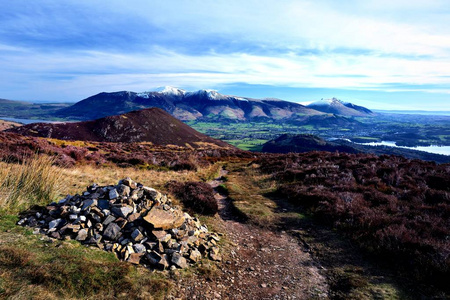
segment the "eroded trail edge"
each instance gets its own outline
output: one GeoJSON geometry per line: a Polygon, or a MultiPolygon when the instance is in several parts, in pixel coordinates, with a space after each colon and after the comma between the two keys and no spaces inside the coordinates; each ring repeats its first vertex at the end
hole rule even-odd
{"type": "Polygon", "coordinates": [[[215,216],[217,222],[215,230],[224,233],[225,237],[223,259],[217,266],[217,270],[208,276],[199,277],[196,275],[180,278],[178,282],[177,297],[184,299],[292,299],[327,298],[328,287],[325,278],[309,253],[305,252],[296,239],[284,232],[275,232],[242,222],[241,218],[233,213],[232,201],[224,194],[220,193],[220,185],[224,183],[224,178],[227,174],[227,170],[222,170],[219,177],[209,183],[216,191],[216,196],[219,206],[219,214],[215,216]]]}

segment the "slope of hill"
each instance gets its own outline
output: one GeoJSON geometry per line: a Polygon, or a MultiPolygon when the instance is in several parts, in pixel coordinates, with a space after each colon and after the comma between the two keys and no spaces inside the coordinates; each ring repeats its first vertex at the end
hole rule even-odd
{"type": "Polygon", "coordinates": [[[300,134],[296,135],[292,134],[284,134],[273,140],[269,141],[263,145],[262,152],[277,153],[288,153],[293,152],[300,153],[312,151],[325,151],[334,152],[336,151],[350,153],[358,153],[359,151],[349,146],[340,145],[328,142],[316,136],[308,134],[300,134]]]}
{"type": "Polygon", "coordinates": [[[12,129],[8,131],[30,136],[52,138],[64,140],[96,141],[99,142],[124,142],[128,143],[137,142],[150,142],[156,145],[170,145],[185,146],[188,144],[193,147],[197,147],[199,144],[206,143],[222,147],[233,147],[226,143],[209,137],[198,132],[159,108],[151,108],[142,110],[129,112],[125,114],[107,117],[91,121],[68,123],[35,123],[12,129]]]}
{"type": "Polygon", "coordinates": [[[46,117],[51,118],[55,112],[65,107],[67,107],[71,104],[65,103],[34,103],[23,101],[10,100],[4,99],[0,99],[0,117],[26,118],[42,118],[46,117]]]}
{"type": "Polygon", "coordinates": [[[126,91],[109,93],[102,93],[92,96],[77,103],[69,107],[59,110],[56,114],[57,117],[83,120],[90,120],[112,115],[121,114],[134,110],[152,107],[158,107],[168,112],[180,120],[195,120],[201,118],[207,118],[212,119],[217,118],[243,121],[260,118],[275,119],[282,119],[300,115],[321,115],[323,113],[296,103],[281,100],[271,99],[253,99],[249,98],[223,95],[213,90],[201,90],[194,92],[187,92],[183,90],[171,87],[167,87],[158,91],[138,93],[126,91]]]}
{"type": "Polygon", "coordinates": [[[14,122],[3,120],[0,119],[0,131],[1,131],[16,127],[21,126],[22,124],[15,122],[14,122]]]}
{"type": "Polygon", "coordinates": [[[360,106],[350,103],[344,102],[335,98],[327,99],[314,102],[306,106],[309,108],[320,111],[326,113],[331,113],[339,115],[350,116],[371,116],[375,114],[372,111],[364,107],[360,106]]]}

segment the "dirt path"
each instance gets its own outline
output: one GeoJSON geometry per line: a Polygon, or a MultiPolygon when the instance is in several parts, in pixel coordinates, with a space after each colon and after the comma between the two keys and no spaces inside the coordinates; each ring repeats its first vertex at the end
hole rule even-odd
{"type": "MultiPolygon", "coordinates": [[[[215,229],[224,234],[231,245],[225,247],[222,261],[218,265],[218,270],[210,276],[197,277],[199,275],[185,276],[179,278],[176,297],[184,299],[326,299],[328,288],[325,277],[321,274],[320,269],[313,260],[309,253],[305,251],[295,238],[283,232],[279,233],[242,223],[236,215],[232,213],[231,200],[218,192],[215,197],[218,201],[220,213],[216,215],[217,225],[215,229]]],[[[223,181],[222,176],[227,175],[223,170],[219,178],[210,182],[211,186],[216,189],[223,181]]]]}

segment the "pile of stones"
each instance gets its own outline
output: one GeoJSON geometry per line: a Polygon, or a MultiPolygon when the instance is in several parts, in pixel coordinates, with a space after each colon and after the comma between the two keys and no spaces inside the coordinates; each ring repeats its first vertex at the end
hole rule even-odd
{"type": "Polygon", "coordinates": [[[84,244],[95,245],[104,250],[114,252],[119,259],[135,264],[142,264],[149,267],[158,269],[177,268],[185,268],[190,264],[197,262],[204,257],[217,261],[221,260],[218,244],[221,235],[208,231],[207,225],[202,225],[198,219],[182,212],[180,208],[173,206],[171,200],[165,195],[154,189],[135,182],[129,178],[125,178],[114,186],[99,186],[95,184],[88,187],[82,195],[68,196],[56,203],[52,203],[46,207],[26,214],[17,224],[24,226],[34,227],[36,232],[45,234],[54,239],[74,239],[84,244]]]}

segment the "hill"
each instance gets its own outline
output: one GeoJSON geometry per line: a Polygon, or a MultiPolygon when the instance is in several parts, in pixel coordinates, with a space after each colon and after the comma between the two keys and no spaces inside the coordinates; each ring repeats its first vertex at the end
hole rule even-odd
{"type": "Polygon", "coordinates": [[[202,119],[223,119],[245,121],[257,119],[272,119],[276,120],[294,117],[300,115],[319,115],[323,113],[296,103],[275,99],[256,99],[224,95],[212,90],[201,90],[194,92],[187,92],[178,88],[167,87],[158,91],[138,93],[127,91],[97,94],[56,112],[55,116],[62,118],[84,120],[90,120],[112,115],[120,114],[135,110],[151,107],[158,107],[168,112],[177,118],[184,121],[202,119]]]}
{"type": "Polygon", "coordinates": [[[364,107],[356,105],[351,103],[345,102],[335,98],[327,99],[314,102],[306,106],[309,108],[326,113],[329,113],[346,116],[358,116],[362,117],[367,116],[373,116],[374,114],[372,111],[364,107]]]}
{"type": "Polygon", "coordinates": [[[16,127],[21,126],[22,124],[15,122],[14,122],[3,120],[0,119],[0,131],[1,131],[16,127]]]}
{"type": "Polygon", "coordinates": [[[359,151],[349,146],[338,145],[324,140],[316,136],[308,134],[300,134],[296,135],[292,134],[283,134],[277,138],[268,142],[264,144],[262,148],[262,152],[277,153],[288,153],[293,152],[300,153],[312,151],[325,151],[334,152],[336,151],[350,153],[358,153],[359,151]]]}
{"type": "Polygon", "coordinates": [[[7,117],[31,119],[42,118],[52,118],[54,113],[59,110],[70,105],[71,104],[65,103],[34,103],[23,101],[10,100],[4,99],[0,99],[0,117],[7,117]]]}
{"type": "Polygon", "coordinates": [[[96,141],[99,142],[121,142],[125,143],[142,142],[150,142],[156,145],[170,145],[198,147],[200,144],[205,143],[222,147],[233,147],[226,143],[209,137],[198,132],[159,108],[151,108],[103,118],[92,121],[65,123],[35,123],[8,130],[7,131],[29,136],[52,138],[63,140],[96,141]]]}
{"type": "Polygon", "coordinates": [[[367,153],[379,155],[393,155],[402,156],[409,159],[418,159],[428,161],[434,161],[438,163],[450,163],[450,156],[409,149],[385,146],[370,146],[353,143],[340,139],[332,141],[327,141],[317,136],[310,134],[284,134],[263,144],[262,148],[262,152],[273,153],[301,153],[313,151],[341,152],[354,154],[355,153],[367,153]]]}

